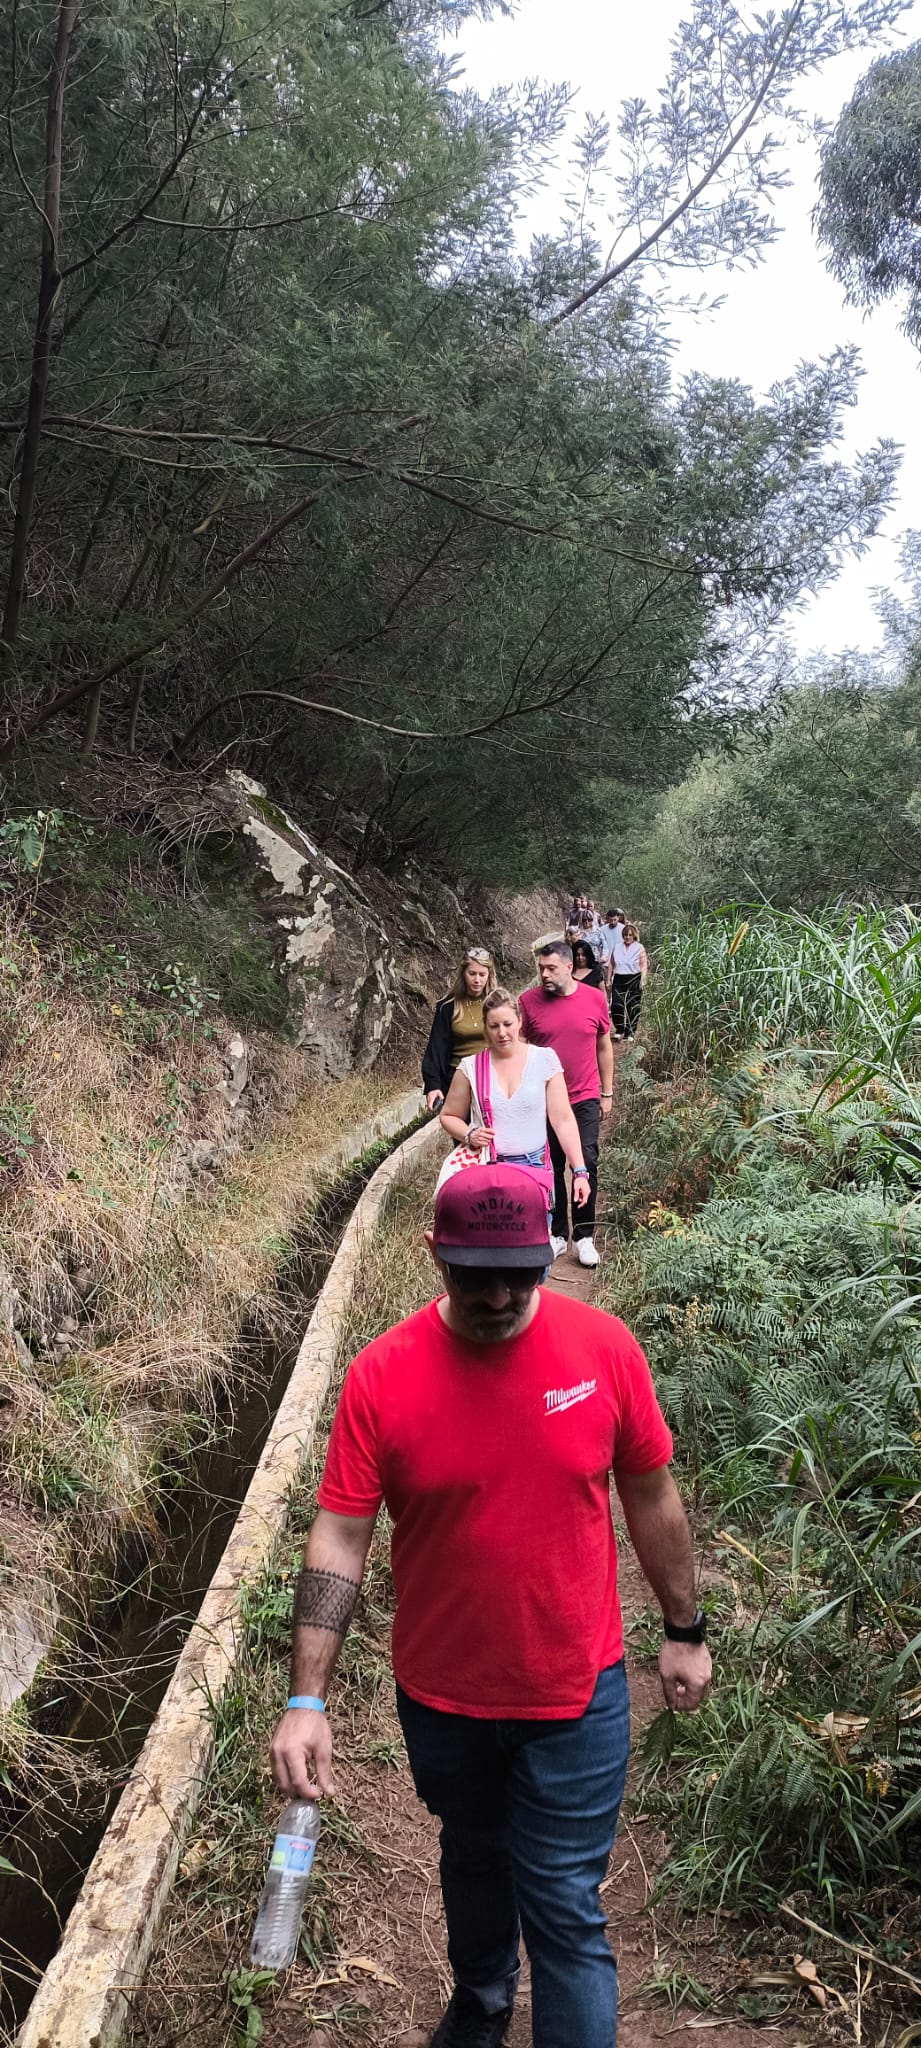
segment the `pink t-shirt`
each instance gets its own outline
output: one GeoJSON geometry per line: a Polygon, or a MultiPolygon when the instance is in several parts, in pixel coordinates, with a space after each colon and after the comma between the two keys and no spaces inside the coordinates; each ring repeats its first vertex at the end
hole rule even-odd
{"type": "Polygon", "coordinates": [[[578,983],[571,994],[548,997],[539,985],[525,989],[520,998],[522,1036],[531,1044],[552,1047],[561,1061],[570,1103],[599,1098],[600,1090],[597,1050],[599,1034],[609,1035],[610,1019],[605,995],[602,990],[578,983]]]}

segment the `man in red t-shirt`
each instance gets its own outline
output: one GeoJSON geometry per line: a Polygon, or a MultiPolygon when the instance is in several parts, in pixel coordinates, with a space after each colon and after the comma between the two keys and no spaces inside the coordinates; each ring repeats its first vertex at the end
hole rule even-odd
{"type": "MultiPolygon", "coordinates": [[[[607,1002],[603,991],[577,981],[572,972],[572,949],[564,938],[550,937],[537,947],[536,955],[540,985],[524,990],[520,998],[521,1036],[531,1044],[551,1047],[560,1058],[570,1101],[580,1133],[583,1159],[589,1174],[589,1199],[573,1218],[573,1244],[580,1264],[595,1267],[599,1261],[594,1234],[600,1120],[611,1114],[614,1059],[607,1002]]],[[[565,1173],[567,1160],[552,1127],[547,1134],[554,1171],[554,1204],[550,1236],[554,1257],[566,1250],[569,1236],[569,1209],[565,1173]]]]}
{"type": "Polygon", "coordinates": [[[704,1697],[710,1676],[687,1522],[668,1464],[672,1446],[640,1347],[617,1319],[542,1288],[549,1259],[546,1212],[539,1184],[514,1165],[470,1167],[445,1183],[436,1197],[433,1233],[425,1234],[446,1292],[363,1349],[347,1370],[295,1597],[291,1697],[272,1741],[277,1788],[290,1797],[331,1793],[332,1742],[323,1697],[357,1598],[377,1514],[384,1501],[392,1518],[393,1656],[398,1708],[418,1795],[441,1820],[441,1879],[455,1989],[431,2048],[499,2048],[512,2016],[523,1930],[532,1969],[533,2040],[541,2048],[613,2048],[617,1979],[598,1896],[613,1842],[627,1759],[628,1716],[608,1479],[613,1470],[633,1544],[666,1618],[659,1668],[668,1706],[693,1711],[704,1697]]]}

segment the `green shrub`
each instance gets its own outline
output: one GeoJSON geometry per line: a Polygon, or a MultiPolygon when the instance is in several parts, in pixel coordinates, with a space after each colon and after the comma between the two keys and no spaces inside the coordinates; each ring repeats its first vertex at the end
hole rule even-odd
{"type": "Polygon", "coordinates": [[[800,1040],[811,1045],[833,1045],[836,1052],[868,1050],[890,1038],[893,1022],[901,1019],[910,1031],[919,1007],[921,932],[910,910],[809,917],[798,912],[778,913],[768,907],[732,904],[691,924],[676,924],[659,945],[653,1028],[668,1071],[710,1062],[723,1063],[748,1047],[779,1048],[800,1040]]]}
{"type": "MultiPolygon", "coordinates": [[[[712,1085],[705,1120],[710,1152],[710,1192],[692,1216],[655,1204],[605,1276],[606,1299],[635,1329],[647,1352],[692,1496],[710,1518],[731,1569],[735,1596],[722,1626],[715,1696],[699,1717],[664,1717],[651,1734],[642,1802],[659,1814],[674,1848],[663,1881],[679,1885],[684,1904],[764,1904],[796,1885],[823,1894],[829,1911],[854,1888],[913,1868],[921,1788],[900,1757],[900,1720],[921,1677],[921,1355],[915,1299],[921,1294],[921,1211],[896,1199],[879,1128],[880,1105],[863,1094],[817,1097],[816,1064],[798,1052],[781,1060],[749,1062],[712,1085]]],[[[635,1092],[648,1120],[631,1134],[657,1157],[662,1092],[675,1096],[675,1083],[635,1092]]]]}

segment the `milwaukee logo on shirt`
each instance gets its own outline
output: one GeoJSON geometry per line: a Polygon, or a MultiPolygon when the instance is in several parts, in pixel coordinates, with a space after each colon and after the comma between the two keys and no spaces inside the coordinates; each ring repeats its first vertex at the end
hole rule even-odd
{"type": "Polygon", "coordinates": [[[587,1399],[596,1391],[597,1379],[584,1380],[568,1388],[547,1389],[544,1394],[545,1408],[546,1413],[561,1411],[587,1399]]]}

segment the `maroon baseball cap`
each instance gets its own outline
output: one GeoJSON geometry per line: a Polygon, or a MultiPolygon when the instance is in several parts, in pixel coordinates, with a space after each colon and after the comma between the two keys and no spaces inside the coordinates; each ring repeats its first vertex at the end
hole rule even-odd
{"type": "Polygon", "coordinates": [[[434,1247],[437,1257],[446,1264],[473,1267],[533,1268],[546,1266],[550,1260],[549,1229],[545,1194],[532,1175],[512,1164],[499,1163],[467,1167],[448,1178],[435,1196],[434,1247]]]}

